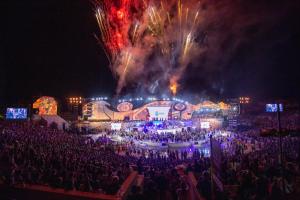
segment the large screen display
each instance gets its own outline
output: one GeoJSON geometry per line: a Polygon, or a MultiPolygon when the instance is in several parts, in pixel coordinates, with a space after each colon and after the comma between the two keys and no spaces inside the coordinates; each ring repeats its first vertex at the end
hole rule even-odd
{"type": "Polygon", "coordinates": [[[150,116],[150,120],[166,120],[168,119],[168,115],[169,113],[170,107],[166,107],[156,106],[154,107],[148,107],[149,114],[150,116]]]}
{"type": "Polygon", "coordinates": [[[173,107],[174,109],[175,110],[179,111],[183,111],[188,107],[183,103],[176,103],[176,105],[175,103],[173,107]]]}
{"type": "Polygon", "coordinates": [[[53,97],[51,97],[43,96],[36,100],[33,105],[33,108],[38,109],[39,109],[39,115],[57,115],[57,103],[53,97]]]}
{"type": "Polygon", "coordinates": [[[128,102],[124,102],[119,104],[118,103],[117,110],[120,112],[124,112],[132,110],[133,106],[134,105],[128,102]]]}
{"type": "MultiPolygon", "coordinates": [[[[277,112],[277,104],[266,104],[266,112],[277,112]]],[[[281,104],[279,104],[279,111],[282,112],[283,110],[283,105],[281,104]]]]}
{"type": "Polygon", "coordinates": [[[111,130],[121,130],[122,124],[120,123],[111,123],[111,130]]]}
{"type": "Polygon", "coordinates": [[[202,129],[209,129],[210,127],[210,123],[208,122],[201,122],[200,125],[202,129]]]}
{"type": "Polygon", "coordinates": [[[6,113],[6,119],[26,119],[27,117],[27,109],[25,108],[7,108],[6,113]]]}

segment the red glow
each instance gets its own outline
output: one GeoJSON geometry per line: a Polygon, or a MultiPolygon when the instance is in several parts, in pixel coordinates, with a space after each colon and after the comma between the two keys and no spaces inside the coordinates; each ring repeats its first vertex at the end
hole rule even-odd
{"type": "Polygon", "coordinates": [[[124,15],[124,11],[120,10],[118,10],[117,13],[117,17],[120,21],[121,20],[123,19],[125,14],[124,15]]]}
{"type": "Polygon", "coordinates": [[[131,27],[135,21],[135,19],[138,19],[142,17],[142,12],[146,9],[145,6],[148,1],[149,0],[96,0],[99,4],[99,6],[104,10],[105,14],[105,18],[107,24],[104,31],[107,33],[106,38],[103,39],[106,47],[111,54],[115,54],[119,52],[124,48],[130,43],[128,36],[129,28],[127,27],[131,27]]]}
{"type": "Polygon", "coordinates": [[[118,48],[122,48],[124,45],[124,43],[122,35],[118,32],[116,34],[116,40],[118,47],[118,48]]]}

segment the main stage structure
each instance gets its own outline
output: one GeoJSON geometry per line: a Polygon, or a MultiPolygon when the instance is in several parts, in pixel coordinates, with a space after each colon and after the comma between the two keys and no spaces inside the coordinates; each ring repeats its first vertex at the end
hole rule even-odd
{"type": "Polygon", "coordinates": [[[118,104],[116,106],[112,106],[108,101],[101,99],[103,100],[91,100],[85,103],[82,108],[83,119],[87,121],[142,121],[165,120],[188,120],[193,118],[204,117],[214,117],[238,115],[239,113],[239,106],[236,104],[232,104],[221,102],[215,103],[211,101],[204,101],[197,104],[192,104],[188,102],[180,100],[172,100],[168,99],[158,100],[153,100],[149,102],[141,103],[136,107],[133,102],[128,101],[122,101],[118,104]]]}

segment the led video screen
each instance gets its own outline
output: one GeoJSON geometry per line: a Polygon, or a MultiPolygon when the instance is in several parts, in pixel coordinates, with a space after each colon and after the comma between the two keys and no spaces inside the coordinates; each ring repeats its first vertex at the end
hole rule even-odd
{"type": "Polygon", "coordinates": [[[159,120],[164,120],[168,119],[168,115],[169,113],[170,107],[161,107],[157,106],[155,107],[148,107],[149,114],[150,116],[150,120],[158,119],[159,120]]]}
{"type": "Polygon", "coordinates": [[[200,125],[202,129],[209,129],[210,127],[210,123],[208,122],[201,122],[200,125]]]}
{"type": "MultiPolygon", "coordinates": [[[[277,104],[266,104],[266,112],[277,112],[277,104]]],[[[279,104],[279,111],[282,112],[283,110],[283,105],[281,104],[279,104]]]]}
{"type": "Polygon", "coordinates": [[[111,123],[111,130],[121,130],[122,124],[120,123],[111,123]]]}
{"type": "Polygon", "coordinates": [[[39,115],[57,115],[57,103],[53,97],[50,97],[44,96],[38,99],[34,102],[33,107],[35,109],[39,109],[39,115]]]}
{"type": "Polygon", "coordinates": [[[6,119],[26,119],[27,117],[27,109],[25,108],[7,108],[6,113],[6,119]]]}

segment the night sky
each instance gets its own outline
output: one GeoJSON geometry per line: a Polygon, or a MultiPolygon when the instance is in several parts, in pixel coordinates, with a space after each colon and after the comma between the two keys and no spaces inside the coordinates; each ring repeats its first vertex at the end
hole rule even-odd
{"type": "MultiPolygon", "coordinates": [[[[47,95],[61,98],[71,96],[80,95],[88,97],[98,95],[114,95],[117,81],[113,77],[108,67],[108,60],[93,34],[99,35],[93,4],[88,0],[2,0],[0,4],[2,17],[1,16],[0,55],[0,95],[1,103],[12,104],[32,101],[33,98],[43,95],[47,95]]],[[[216,7],[211,20],[207,20],[207,38],[210,49],[199,58],[198,66],[192,65],[181,81],[181,93],[217,96],[221,98],[245,95],[255,97],[278,98],[299,98],[300,78],[299,72],[300,32],[299,20],[300,18],[299,5],[298,1],[234,0],[228,0],[226,6],[222,6],[224,12],[218,13],[216,7]],[[217,46],[217,50],[211,48],[211,46],[217,46]],[[211,34],[215,39],[212,43],[211,34]]],[[[134,88],[130,86],[124,91],[130,93],[134,88]]],[[[212,0],[209,5],[219,1],[212,0]]]]}

